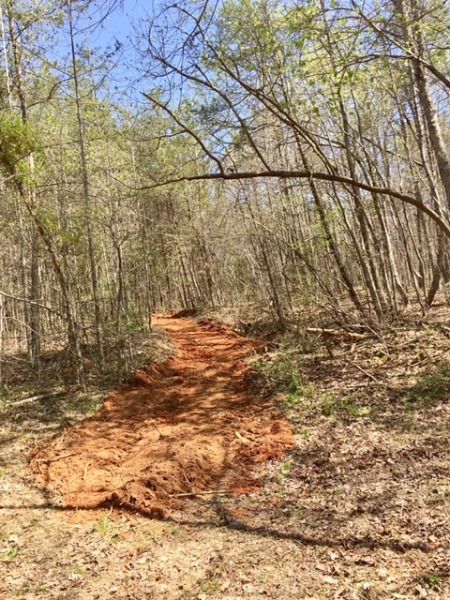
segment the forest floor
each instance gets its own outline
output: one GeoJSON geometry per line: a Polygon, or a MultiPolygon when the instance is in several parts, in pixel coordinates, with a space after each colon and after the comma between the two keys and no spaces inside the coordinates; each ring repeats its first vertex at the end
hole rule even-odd
{"type": "Polygon", "coordinates": [[[162,319],[158,323],[174,341],[177,353],[165,363],[135,372],[130,381],[110,393],[102,404],[88,393],[5,403],[0,411],[0,599],[157,599],[362,598],[450,598],[450,473],[449,446],[450,344],[447,311],[438,311],[425,323],[398,326],[379,337],[332,336],[326,343],[298,332],[262,353],[265,345],[238,337],[230,328],[184,319],[162,319]],[[273,391],[277,387],[285,392],[276,406],[273,391]],[[208,492],[191,497],[190,491],[208,492]]]}

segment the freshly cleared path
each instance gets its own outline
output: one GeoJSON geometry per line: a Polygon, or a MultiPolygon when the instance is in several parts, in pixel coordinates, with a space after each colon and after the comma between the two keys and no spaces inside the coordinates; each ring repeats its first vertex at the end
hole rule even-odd
{"type": "Polygon", "coordinates": [[[249,366],[246,359],[262,347],[263,343],[243,338],[225,326],[182,318],[158,317],[153,323],[169,335],[175,346],[175,354],[164,363],[136,373],[129,383],[111,392],[100,411],[80,424],[65,431],[36,451],[30,464],[38,482],[45,487],[62,494],[64,506],[79,507],[120,506],[156,517],[162,517],[195,494],[222,493],[241,493],[255,489],[257,485],[251,474],[251,464],[279,457],[295,444],[289,426],[280,416],[272,400],[263,399],[251,393],[248,387],[249,366]]]}

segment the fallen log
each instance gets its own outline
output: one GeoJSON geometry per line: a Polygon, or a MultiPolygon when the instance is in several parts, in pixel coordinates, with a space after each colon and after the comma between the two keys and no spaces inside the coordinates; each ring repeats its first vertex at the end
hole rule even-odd
{"type": "Polygon", "coordinates": [[[303,329],[304,332],[321,335],[326,337],[339,338],[346,338],[358,340],[367,339],[370,337],[368,333],[362,333],[350,332],[346,330],[340,330],[324,328],[312,327],[308,327],[303,329]]]}
{"type": "Polygon", "coordinates": [[[18,401],[10,402],[13,407],[22,405],[49,398],[52,398],[63,395],[68,391],[64,389],[59,389],[57,390],[49,391],[41,394],[30,397],[18,401]]]}

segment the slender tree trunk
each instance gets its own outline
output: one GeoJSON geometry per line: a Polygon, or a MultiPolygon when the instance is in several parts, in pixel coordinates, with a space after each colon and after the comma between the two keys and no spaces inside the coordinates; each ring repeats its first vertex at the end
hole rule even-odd
{"type": "MultiPolygon", "coordinates": [[[[428,79],[422,64],[418,59],[413,62],[413,72],[418,91],[420,103],[428,129],[431,143],[436,160],[439,173],[446,197],[448,210],[450,210],[450,157],[446,147],[435,107],[433,102],[428,79]]],[[[404,33],[405,41],[419,58],[423,58],[424,48],[420,16],[421,10],[417,0],[410,0],[411,11],[408,11],[405,5],[405,0],[395,0],[394,4],[399,6],[405,24],[404,33]],[[413,25],[407,25],[411,14],[413,25]]]]}
{"type": "MultiPolygon", "coordinates": [[[[39,244],[37,231],[32,221],[31,228],[31,267],[30,278],[31,282],[30,295],[33,302],[30,306],[29,315],[30,340],[29,353],[33,369],[40,375],[41,363],[40,357],[41,353],[41,309],[37,303],[40,298],[39,244]]],[[[20,44],[12,9],[11,0],[7,2],[7,10],[12,56],[15,74],[15,82],[23,124],[28,124],[28,107],[24,82],[20,44]]],[[[36,206],[36,195],[33,180],[35,172],[35,162],[32,152],[28,158],[29,173],[31,182],[27,186],[26,192],[29,204],[33,210],[36,206]]],[[[9,74],[7,78],[9,83],[9,74]]]]}
{"type": "Polygon", "coordinates": [[[74,86],[79,139],[79,144],[82,174],[83,194],[85,217],[85,224],[87,236],[92,290],[94,304],[95,320],[95,328],[96,342],[101,366],[104,367],[104,349],[102,323],[98,279],[92,225],[92,216],[90,196],[89,176],[85,136],[85,129],[82,111],[79,84],[79,78],[76,54],[73,23],[73,15],[72,6],[73,0],[69,0],[68,5],[69,26],[72,68],[74,86]]]}

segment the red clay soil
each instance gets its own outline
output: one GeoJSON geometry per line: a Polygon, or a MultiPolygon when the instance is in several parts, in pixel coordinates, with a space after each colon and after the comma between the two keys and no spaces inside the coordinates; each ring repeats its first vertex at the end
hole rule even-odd
{"type": "Polygon", "coordinates": [[[262,399],[251,393],[247,385],[249,368],[245,359],[263,347],[262,343],[240,337],[230,329],[221,325],[196,322],[186,318],[157,317],[153,323],[166,331],[175,344],[176,354],[164,363],[136,373],[127,385],[123,385],[110,393],[98,413],[59,435],[44,446],[35,450],[30,466],[39,484],[62,494],[65,506],[87,508],[112,505],[140,511],[152,516],[161,517],[192,494],[224,489],[238,493],[256,487],[251,475],[251,464],[281,457],[294,444],[293,435],[287,423],[281,418],[273,400],[262,399]]]}

